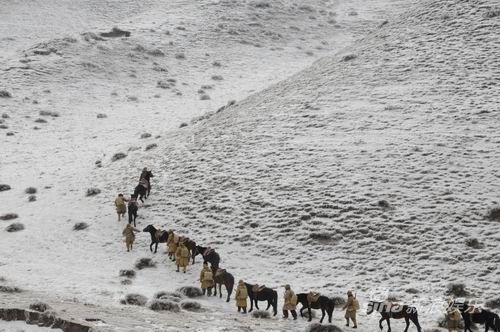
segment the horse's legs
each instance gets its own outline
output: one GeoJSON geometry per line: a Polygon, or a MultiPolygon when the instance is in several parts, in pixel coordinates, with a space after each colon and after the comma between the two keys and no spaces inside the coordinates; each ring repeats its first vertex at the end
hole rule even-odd
{"type": "Polygon", "coordinates": [[[312,317],[311,308],[309,304],[308,307],[308,313],[309,317],[308,320],[309,322],[312,321],[312,317]]]}
{"type": "Polygon", "coordinates": [[[150,245],[150,251],[153,252],[152,245],[153,247],[154,242],[152,241],[150,245]]]}
{"type": "Polygon", "coordinates": [[[303,311],[305,308],[302,304],[301,310],[300,308],[299,312],[302,318],[303,316],[304,318],[303,311]]]}
{"type": "Polygon", "coordinates": [[[257,310],[260,310],[258,306],[258,299],[256,298],[254,299],[255,303],[255,306],[257,310]]]}
{"type": "Polygon", "coordinates": [[[250,300],[250,306],[251,304],[250,309],[248,312],[251,312],[253,309],[253,297],[249,296],[250,300]]]}
{"type": "Polygon", "coordinates": [[[404,331],[405,332],[407,332],[409,327],[410,321],[409,323],[409,319],[410,318],[406,317],[404,318],[406,323],[406,327],[404,331]]]}
{"type": "Polygon", "coordinates": [[[323,308],[321,308],[322,314],[322,316],[320,320],[320,323],[322,323],[325,316],[325,309],[323,308]]]}
{"type": "Polygon", "coordinates": [[[421,332],[421,327],[418,321],[418,316],[411,316],[410,319],[414,324],[417,328],[417,331],[420,332],[421,332]]]}
{"type": "Polygon", "coordinates": [[[390,320],[389,317],[385,320],[387,320],[388,330],[387,332],[391,332],[390,320]]]}
{"type": "Polygon", "coordinates": [[[271,308],[271,301],[273,300],[269,300],[267,301],[268,303],[268,307],[267,305],[266,311],[269,310],[270,306],[271,308]]]}
{"type": "Polygon", "coordinates": [[[219,286],[219,297],[222,298],[222,283],[220,283],[219,286]]]}
{"type": "Polygon", "coordinates": [[[379,321],[379,327],[381,331],[383,330],[383,326],[382,323],[385,319],[383,316],[379,321]]]}
{"type": "Polygon", "coordinates": [[[154,253],[157,253],[158,243],[157,241],[155,244],[155,249],[154,253]]]}

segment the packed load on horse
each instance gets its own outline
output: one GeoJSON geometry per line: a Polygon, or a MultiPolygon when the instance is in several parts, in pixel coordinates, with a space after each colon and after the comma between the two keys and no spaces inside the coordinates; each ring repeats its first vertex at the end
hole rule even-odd
{"type": "Polygon", "coordinates": [[[319,323],[322,323],[326,314],[328,314],[328,319],[330,324],[332,321],[332,316],[334,309],[335,304],[334,300],[326,296],[321,295],[319,292],[312,292],[306,293],[301,293],[297,294],[297,302],[301,303],[302,307],[299,311],[301,317],[304,317],[303,311],[307,308],[309,317],[308,320],[311,321],[312,319],[312,314],[311,309],[320,309],[322,313],[322,316],[319,323]]]}
{"type": "Polygon", "coordinates": [[[405,319],[406,325],[406,330],[408,330],[410,323],[410,321],[413,322],[416,327],[418,332],[422,330],[418,320],[418,313],[416,308],[406,305],[394,304],[388,301],[381,302],[377,301],[370,301],[368,304],[367,315],[371,315],[370,314],[375,311],[380,312],[381,318],[379,321],[379,327],[381,331],[383,328],[382,322],[386,319],[389,331],[390,329],[390,319],[405,319]]]}
{"type": "Polygon", "coordinates": [[[126,212],[127,212],[127,207],[126,205],[127,199],[120,193],[114,202],[118,216],[118,221],[121,221],[121,217],[124,217],[126,212]]]}
{"type": "Polygon", "coordinates": [[[455,308],[459,310],[463,319],[464,323],[464,332],[472,332],[472,327],[473,323],[480,324],[485,326],[485,331],[489,331],[490,327],[494,332],[500,332],[500,316],[493,312],[472,304],[465,300],[461,301],[455,300],[457,301],[450,301],[448,307],[449,308],[455,308]]]}
{"type": "Polygon", "coordinates": [[[168,235],[167,231],[162,230],[160,229],[156,229],[153,225],[149,225],[143,229],[143,233],[144,232],[150,233],[151,238],[150,251],[153,251],[152,246],[155,245],[155,248],[154,253],[156,253],[158,248],[158,244],[161,243],[166,243],[167,241],[168,235]]]}

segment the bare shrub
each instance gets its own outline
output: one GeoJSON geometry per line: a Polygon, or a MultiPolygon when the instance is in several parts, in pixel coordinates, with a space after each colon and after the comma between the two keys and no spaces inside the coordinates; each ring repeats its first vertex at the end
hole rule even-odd
{"type": "Polygon", "coordinates": [[[252,311],[252,317],[262,319],[269,319],[270,317],[270,313],[268,311],[260,310],[255,310],[257,311],[252,311]]]}
{"type": "Polygon", "coordinates": [[[11,189],[10,185],[4,184],[0,184],[0,192],[5,191],[7,191],[11,189]]]}
{"type": "Polygon", "coordinates": [[[185,310],[190,311],[194,311],[194,312],[203,310],[201,304],[195,301],[183,301],[180,303],[180,307],[185,310]]]}
{"type": "Polygon", "coordinates": [[[97,188],[89,188],[88,190],[87,188],[86,196],[93,196],[97,195],[101,193],[101,190],[97,188]]]}
{"type": "Polygon", "coordinates": [[[465,297],[470,294],[469,293],[466,289],[466,288],[465,284],[461,283],[451,283],[447,285],[447,288],[446,295],[453,295],[451,296],[462,298],[460,297],[465,297]]]}
{"type": "Polygon", "coordinates": [[[149,138],[153,135],[149,133],[144,133],[142,134],[141,134],[140,138],[143,139],[149,138]]]}
{"type": "Polygon", "coordinates": [[[37,189],[33,187],[29,187],[25,189],[25,193],[28,194],[35,194],[37,193],[37,189]]]}
{"type": "Polygon", "coordinates": [[[180,288],[176,291],[190,298],[193,298],[202,296],[203,294],[202,290],[198,287],[189,286],[185,286],[180,288]]]}
{"type": "Polygon", "coordinates": [[[0,220],[5,220],[3,221],[12,220],[18,218],[18,215],[14,213],[7,213],[9,214],[5,214],[0,216],[0,220]]]}
{"type": "Polygon", "coordinates": [[[145,151],[148,151],[157,147],[158,147],[158,144],[154,143],[153,143],[151,144],[150,144],[145,147],[145,151]]]}
{"type": "Polygon", "coordinates": [[[112,158],[111,159],[112,163],[113,162],[126,158],[128,156],[124,153],[120,152],[115,154],[114,154],[112,158]]]}
{"type": "Polygon", "coordinates": [[[479,241],[478,239],[474,238],[470,238],[466,240],[466,245],[474,249],[482,249],[484,248],[484,244],[479,241]]]}
{"type": "Polygon", "coordinates": [[[102,119],[107,118],[107,115],[103,113],[99,113],[99,115],[98,113],[96,117],[99,119],[102,119]]]}
{"type": "Polygon", "coordinates": [[[34,311],[43,312],[47,311],[52,308],[46,303],[39,301],[38,301],[29,305],[29,308],[34,311]]]}
{"type": "Polygon", "coordinates": [[[152,268],[156,267],[156,263],[150,258],[141,258],[136,262],[135,267],[139,270],[141,270],[147,268],[152,268]]]}
{"type": "Polygon", "coordinates": [[[492,309],[500,309],[500,297],[497,298],[488,300],[486,303],[486,306],[492,309]]]}
{"type": "Polygon", "coordinates": [[[147,301],[147,299],[145,296],[138,294],[134,293],[132,294],[127,294],[124,299],[121,300],[120,303],[123,304],[133,305],[142,306],[146,305],[147,301]]]}
{"type": "Polygon", "coordinates": [[[5,230],[8,232],[17,232],[25,229],[24,225],[21,223],[12,223],[11,225],[7,226],[5,230]]]}
{"type": "Polygon", "coordinates": [[[11,93],[5,90],[0,90],[0,98],[10,98],[12,97],[11,93]]]}
{"type": "Polygon", "coordinates": [[[178,304],[174,302],[166,300],[155,299],[150,302],[149,307],[151,310],[158,311],[180,312],[180,308],[178,304]]]}
{"type": "Polygon", "coordinates": [[[0,285],[0,292],[9,293],[19,293],[23,291],[20,288],[12,286],[8,286],[0,285]]]}
{"type": "Polygon", "coordinates": [[[313,323],[308,326],[305,331],[308,332],[342,332],[342,329],[336,326],[331,324],[327,324],[313,323]]]}
{"type": "Polygon", "coordinates": [[[85,229],[89,227],[89,225],[87,223],[83,222],[77,222],[79,223],[75,223],[74,227],[73,225],[73,230],[76,231],[84,230],[85,229]]]}
{"type": "Polygon", "coordinates": [[[500,221],[500,207],[495,207],[490,210],[487,216],[487,218],[491,221],[500,221]]]}

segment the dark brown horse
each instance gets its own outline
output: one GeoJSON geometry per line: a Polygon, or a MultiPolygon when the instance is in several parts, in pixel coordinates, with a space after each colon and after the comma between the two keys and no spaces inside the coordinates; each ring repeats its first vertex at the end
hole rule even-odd
{"type": "Polygon", "coordinates": [[[309,319],[307,320],[312,321],[311,309],[321,309],[322,313],[322,316],[319,323],[322,323],[326,312],[328,315],[328,319],[330,324],[332,321],[332,316],[334,309],[334,304],[335,306],[334,300],[329,298],[325,296],[320,295],[316,301],[309,303],[308,297],[308,293],[298,293],[297,296],[297,303],[301,303],[302,306],[299,312],[302,318],[303,316],[303,310],[307,308],[308,309],[309,319]]]}
{"type": "Polygon", "coordinates": [[[267,311],[272,305],[273,309],[273,315],[275,316],[277,315],[278,297],[277,292],[271,288],[265,287],[259,287],[259,285],[254,285],[246,283],[245,284],[247,288],[247,291],[251,304],[249,312],[253,310],[254,303],[257,310],[259,310],[258,301],[267,301],[268,305],[266,309],[267,311]]]}
{"type": "Polygon", "coordinates": [[[163,231],[157,230],[153,225],[149,225],[143,229],[143,232],[147,232],[151,234],[151,239],[150,250],[153,251],[152,248],[153,244],[155,245],[155,249],[154,253],[158,252],[157,251],[158,245],[160,243],[165,243],[167,242],[168,234],[166,231],[161,232],[163,231]]]}
{"type": "Polygon", "coordinates": [[[184,238],[183,242],[184,242],[185,245],[189,250],[191,254],[192,262],[192,264],[195,264],[196,248],[196,242],[188,238],[184,238]]]}
{"type": "Polygon", "coordinates": [[[218,253],[213,249],[209,247],[196,246],[196,250],[192,252],[194,256],[201,254],[203,258],[204,262],[206,262],[210,263],[212,268],[218,268],[219,266],[220,261],[220,257],[218,253]]]}
{"type": "Polygon", "coordinates": [[[485,332],[488,332],[490,327],[495,332],[500,332],[500,317],[496,314],[490,311],[483,309],[476,308],[472,306],[466,301],[462,302],[454,301],[450,303],[449,307],[454,307],[459,309],[464,320],[464,332],[472,332],[471,327],[472,323],[483,324],[485,325],[485,332]]]}
{"type": "Polygon", "coordinates": [[[406,327],[404,332],[407,332],[411,321],[415,324],[418,332],[421,332],[421,327],[418,320],[417,308],[406,305],[393,304],[390,302],[384,302],[370,301],[368,305],[367,314],[368,315],[375,311],[379,312],[382,316],[379,322],[380,330],[383,330],[382,322],[386,319],[388,327],[388,332],[391,332],[390,322],[390,318],[397,319],[405,319],[406,323],[406,327]]]}
{"type": "Polygon", "coordinates": [[[214,296],[217,296],[217,286],[219,290],[219,297],[222,298],[222,285],[224,285],[227,291],[227,298],[226,302],[230,302],[230,297],[232,293],[234,284],[234,276],[230,273],[223,269],[217,268],[219,269],[213,268],[212,267],[213,272],[215,285],[214,290],[215,288],[214,296]]]}

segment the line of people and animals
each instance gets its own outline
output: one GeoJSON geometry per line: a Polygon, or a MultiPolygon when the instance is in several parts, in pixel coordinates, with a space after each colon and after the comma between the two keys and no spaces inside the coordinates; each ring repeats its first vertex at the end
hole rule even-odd
{"type": "MultiPolygon", "coordinates": [[[[195,265],[195,256],[202,255],[204,262],[199,278],[203,295],[217,296],[217,288],[222,298],[222,284],[227,289],[227,296],[226,303],[230,301],[235,279],[233,275],[219,266],[220,256],[214,249],[197,245],[195,241],[178,235],[172,230],[166,230],[156,229],[153,225],[149,225],[142,230],[149,233],[151,237],[150,251],[157,253],[158,243],[166,243],[169,259],[176,263],[178,273],[181,269],[185,274],[190,258],[195,265]]],[[[463,318],[464,332],[472,332],[471,327],[473,323],[485,325],[485,332],[491,328],[493,332],[500,332],[500,318],[496,313],[470,304],[464,300],[449,300],[446,312],[448,332],[456,332],[459,328],[459,323],[463,318]]],[[[140,176],[139,183],[135,188],[134,192],[128,200],[120,193],[115,200],[115,205],[118,216],[118,222],[128,211],[128,223],[122,233],[125,239],[127,251],[132,250],[136,232],[141,232],[136,227],[136,219],[139,206],[138,201],[144,202],[151,192],[151,180],[154,176],[151,170],[144,168],[140,176]]],[[[288,318],[290,313],[295,321],[297,317],[296,305],[301,304],[300,315],[304,317],[303,311],[307,308],[309,322],[312,318],[311,309],[320,309],[322,313],[320,324],[324,320],[326,313],[331,324],[336,300],[316,292],[302,293],[296,294],[287,283],[283,296],[284,302],[282,309],[284,319],[288,318]]],[[[251,299],[249,312],[253,311],[253,306],[258,309],[258,301],[267,301],[267,310],[272,307],[274,316],[277,316],[278,294],[275,290],[264,285],[252,284],[239,280],[235,294],[237,310],[243,314],[247,314],[247,299],[251,299]]],[[[370,301],[367,305],[367,315],[375,311],[381,315],[378,328],[383,329],[382,323],[386,321],[389,332],[391,331],[390,319],[404,319],[406,324],[405,332],[407,331],[412,321],[419,332],[422,330],[418,320],[418,313],[416,308],[412,306],[399,304],[388,301],[370,301]]],[[[357,312],[360,308],[360,304],[354,293],[350,289],[347,293],[347,300],[341,309],[345,311],[346,327],[352,322],[352,327],[357,328],[357,312]]]]}

